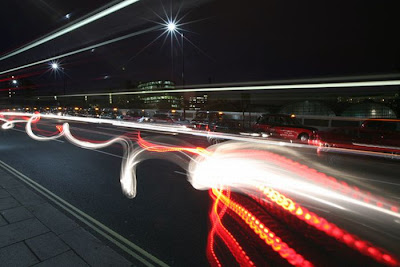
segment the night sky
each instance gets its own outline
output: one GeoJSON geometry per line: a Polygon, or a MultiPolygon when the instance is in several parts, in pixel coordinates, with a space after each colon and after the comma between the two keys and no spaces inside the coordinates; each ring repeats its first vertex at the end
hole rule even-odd
{"type": "MultiPolygon", "coordinates": [[[[157,24],[151,21],[162,22],[155,14],[165,18],[163,8],[175,15],[180,8],[179,19],[183,16],[181,28],[185,35],[184,50],[185,78],[187,85],[197,84],[251,82],[284,79],[396,73],[400,71],[400,48],[398,8],[394,1],[375,1],[371,3],[364,1],[312,1],[268,1],[264,0],[244,1],[233,0],[203,1],[177,1],[141,0],[141,1],[96,22],[22,54],[0,62],[0,71],[57,55],[129,33],[149,28],[157,24]]],[[[67,77],[68,92],[89,91],[103,91],[110,88],[126,88],[137,82],[162,79],[172,79],[181,85],[182,53],[178,40],[173,40],[174,51],[172,55],[170,38],[163,44],[164,36],[145,49],[143,49],[161,34],[159,30],[87,52],[60,60],[67,77]]],[[[2,30],[0,53],[4,54],[65,25],[110,2],[102,0],[3,0],[0,19],[2,30]],[[68,20],[64,16],[70,13],[72,17],[68,20]]],[[[39,94],[62,87],[63,78],[60,72],[56,75],[50,71],[48,65],[44,64],[19,72],[1,76],[0,80],[8,75],[35,74],[29,78],[37,87],[39,94]]],[[[7,88],[8,84],[0,82],[0,88],[7,88]]]]}

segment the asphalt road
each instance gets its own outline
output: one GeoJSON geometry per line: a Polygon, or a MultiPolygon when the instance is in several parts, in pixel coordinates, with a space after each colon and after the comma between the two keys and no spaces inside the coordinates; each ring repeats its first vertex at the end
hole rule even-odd
{"type": "MultiPolygon", "coordinates": [[[[122,194],[119,179],[121,163],[122,149],[117,145],[101,150],[89,150],[80,148],[63,139],[53,141],[41,142],[33,140],[25,133],[24,128],[17,128],[0,132],[0,159],[120,234],[169,265],[176,266],[207,266],[206,245],[210,222],[208,217],[211,201],[207,191],[199,191],[194,189],[187,180],[183,169],[167,160],[151,159],[140,164],[138,168],[138,193],[135,199],[128,199],[122,194]]],[[[296,149],[284,149],[271,147],[271,151],[280,154],[328,174],[350,182],[398,202],[400,197],[400,165],[398,160],[394,160],[334,153],[317,153],[315,149],[300,148],[296,149]]],[[[88,124],[72,123],[72,132],[82,138],[93,140],[106,140],[128,131],[133,133],[136,131],[99,124],[88,124]]],[[[177,136],[167,136],[170,140],[175,139],[181,142],[191,143],[195,146],[207,146],[206,140],[179,135],[177,136]]],[[[46,123],[38,128],[53,131],[56,123],[46,123]]],[[[148,137],[161,135],[153,132],[143,132],[141,136],[148,137]]]]}
{"type": "MultiPolygon", "coordinates": [[[[196,191],[187,181],[182,169],[170,162],[159,160],[149,160],[142,163],[138,168],[138,193],[135,199],[128,199],[122,194],[119,179],[121,164],[122,149],[117,146],[100,151],[83,149],[71,144],[63,139],[54,141],[39,142],[32,139],[21,129],[4,131],[0,137],[0,159],[14,168],[36,181],[62,198],[146,250],[169,265],[180,266],[207,266],[205,252],[208,229],[208,213],[210,200],[207,191],[196,191]]],[[[107,134],[94,134],[82,131],[77,133],[82,137],[98,140],[107,140],[109,131],[104,130],[102,126],[93,127],[85,125],[80,125],[81,129],[103,131],[107,134]]],[[[118,130],[113,133],[118,134],[118,130]]]]}

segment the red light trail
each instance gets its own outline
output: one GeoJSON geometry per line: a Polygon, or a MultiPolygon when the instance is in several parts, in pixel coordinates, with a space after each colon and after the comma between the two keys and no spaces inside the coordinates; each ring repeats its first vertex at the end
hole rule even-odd
{"type": "MultiPolygon", "coordinates": [[[[188,170],[191,176],[189,180],[196,189],[200,185],[211,188],[210,194],[214,201],[210,214],[212,225],[208,238],[207,253],[210,263],[214,266],[222,266],[223,264],[215,249],[216,236],[220,239],[238,263],[242,266],[253,266],[254,262],[241,244],[242,240],[235,237],[236,233],[229,230],[223,223],[223,217],[228,213],[232,213],[268,247],[274,251],[283,259],[295,266],[312,266],[313,259],[301,254],[294,246],[289,246],[285,236],[279,236],[260,215],[266,212],[263,208],[255,211],[248,208],[246,202],[231,198],[231,190],[236,190],[248,195],[267,210],[273,206],[283,211],[286,216],[291,216],[357,252],[379,263],[391,266],[400,266],[398,259],[385,250],[345,230],[324,218],[318,215],[288,196],[286,192],[295,193],[296,185],[291,190],[290,183],[286,182],[284,187],[279,183],[274,184],[272,175],[278,175],[262,165],[252,163],[245,160],[256,160],[256,163],[265,162],[274,166],[274,171],[283,170],[287,173],[296,174],[296,179],[300,179],[300,185],[307,187],[307,181],[311,185],[323,190],[335,197],[341,196],[333,199],[361,206],[388,216],[398,217],[398,206],[392,204],[382,198],[332,177],[287,158],[268,151],[243,149],[237,144],[224,143],[214,146],[209,150],[199,147],[187,147],[167,145],[150,142],[142,138],[139,132],[136,141],[140,149],[133,149],[128,138],[123,136],[99,143],[91,140],[79,140],[71,134],[68,122],[56,126],[57,132],[51,132],[38,129],[36,125],[42,115],[21,113],[19,116],[11,112],[7,120],[4,112],[0,118],[3,122],[2,129],[9,129],[17,123],[26,123],[26,131],[33,139],[44,141],[57,139],[63,136],[70,142],[83,148],[91,149],[107,147],[115,143],[121,144],[124,149],[124,156],[121,168],[121,186],[126,196],[132,198],[136,196],[136,176],[132,173],[139,160],[138,155],[144,151],[164,153],[169,152],[187,153],[198,156],[195,160],[189,156],[193,168],[188,170]],[[225,165],[230,167],[230,172],[217,172],[215,176],[210,176],[212,168],[203,173],[201,167],[214,165],[220,168],[225,165]],[[259,174],[269,174],[269,180],[262,177],[258,180],[246,179],[246,172],[252,177],[259,174]],[[38,136],[32,130],[38,131],[49,136],[38,136]],[[250,172],[250,169],[261,167],[260,172],[250,172]],[[235,175],[240,175],[239,180],[235,180],[235,175]],[[231,161],[237,158],[241,161],[231,161]],[[244,170],[243,174],[237,170],[244,170]]],[[[309,194],[304,188],[298,187],[297,191],[303,191],[309,194]]],[[[284,179],[283,173],[276,178],[284,179]]]]}

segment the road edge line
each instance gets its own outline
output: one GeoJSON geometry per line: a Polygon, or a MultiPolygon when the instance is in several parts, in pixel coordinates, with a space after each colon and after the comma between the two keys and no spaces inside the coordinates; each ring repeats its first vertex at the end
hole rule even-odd
{"type": "Polygon", "coordinates": [[[0,166],[36,191],[47,198],[83,223],[90,227],[93,230],[104,237],[118,247],[141,262],[147,266],[155,266],[127,247],[130,247],[160,266],[166,267],[170,266],[140,247],[119,234],[77,208],[41,185],[4,162],[0,159],[0,166]]]}

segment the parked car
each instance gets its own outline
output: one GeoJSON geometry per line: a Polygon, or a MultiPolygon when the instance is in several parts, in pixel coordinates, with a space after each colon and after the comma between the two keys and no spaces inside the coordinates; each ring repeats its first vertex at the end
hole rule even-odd
{"type": "Polygon", "coordinates": [[[400,119],[369,119],[364,121],[361,126],[359,132],[358,142],[370,144],[374,144],[382,146],[391,146],[400,147],[400,119]]]}
{"type": "Polygon", "coordinates": [[[317,141],[313,142],[315,144],[332,147],[356,149],[371,151],[398,153],[400,152],[400,119],[368,119],[363,122],[360,127],[345,127],[332,129],[328,131],[319,132],[318,135],[317,141]]]}
{"type": "Polygon", "coordinates": [[[336,127],[338,128],[334,128],[327,130],[323,131],[319,131],[314,140],[309,140],[309,143],[315,145],[329,147],[338,147],[339,144],[349,146],[355,141],[358,135],[358,127],[336,127]]]}
{"type": "Polygon", "coordinates": [[[294,140],[297,139],[305,142],[310,139],[314,139],[316,135],[318,130],[315,128],[302,125],[300,121],[294,115],[274,114],[263,114],[258,118],[256,123],[253,127],[253,131],[265,134],[269,136],[294,140]]]}
{"type": "Polygon", "coordinates": [[[222,121],[226,120],[225,115],[224,113],[220,112],[201,111],[196,113],[195,117],[191,122],[193,128],[200,130],[215,130],[218,124],[222,123],[222,121]]]}
{"type": "MultiPolygon", "coordinates": [[[[239,134],[242,126],[240,121],[226,118],[225,114],[221,112],[210,112],[202,111],[197,113],[195,117],[191,122],[192,128],[199,130],[204,130],[212,132],[234,134],[239,134]]],[[[225,140],[223,137],[214,136],[210,136],[206,138],[210,144],[214,144],[219,143],[225,140]]]]}
{"type": "Polygon", "coordinates": [[[137,112],[132,111],[128,111],[125,115],[122,116],[122,120],[130,121],[134,121],[136,122],[144,116],[141,115],[137,112]]]}
{"type": "Polygon", "coordinates": [[[172,118],[172,117],[167,114],[163,113],[156,113],[150,118],[150,122],[163,123],[172,123],[174,122],[172,118]]]}
{"type": "Polygon", "coordinates": [[[172,119],[174,123],[175,124],[189,126],[191,125],[191,122],[189,120],[185,119],[181,116],[180,115],[175,113],[172,113],[168,115],[172,118],[172,119]]]}
{"type": "Polygon", "coordinates": [[[117,115],[116,113],[110,112],[102,112],[99,116],[99,118],[104,119],[116,119],[117,115]]]}

